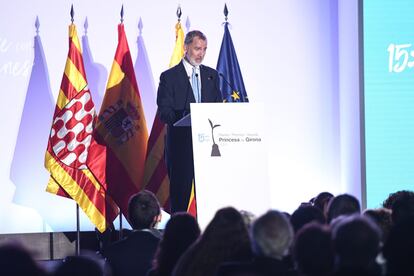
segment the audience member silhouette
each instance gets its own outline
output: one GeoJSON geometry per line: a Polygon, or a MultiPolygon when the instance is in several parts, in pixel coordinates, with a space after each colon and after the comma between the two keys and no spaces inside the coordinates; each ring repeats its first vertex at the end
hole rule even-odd
{"type": "Polygon", "coordinates": [[[282,260],[287,254],[293,239],[293,230],[289,221],[284,214],[276,210],[272,210],[261,216],[256,220],[254,222],[251,229],[251,233],[254,256],[253,260],[248,262],[241,262],[225,263],[220,266],[216,275],[224,276],[259,275],[267,276],[268,275],[295,275],[294,271],[282,260]]]}
{"type": "Polygon", "coordinates": [[[343,194],[335,197],[331,199],[328,205],[327,216],[327,222],[330,223],[333,219],[342,215],[360,214],[361,210],[360,205],[358,199],[351,195],[347,194],[343,194]]]}
{"type": "Polygon", "coordinates": [[[396,224],[408,218],[409,217],[414,216],[414,192],[408,191],[403,191],[399,193],[394,197],[393,202],[391,206],[392,214],[391,213],[393,224],[396,224]]]}
{"type": "Polygon", "coordinates": [[[334,245],[336,256],[336,260],[335,275],[381,275],[381,270],[379,266],[375,261],[380,249],[380,229],[370,218],[359,215],[352,215],[350,216],[344,216],[339,219],[338,223],[334,224],[332,231],[334,245]]]}
{"type": "Polygon", "coordinates": [[[321,210],[325,217],[326,219],[327,215],[327,208],[330,201],[334,196],[331,193],[327,192],[321,192],[315,197],[313,201],[313,205],[321,210]]]}
{"type": "Polygon", "coordinates": [[[413,275],[414,267],[414,217],[410,217],[399,222],[393,226],[390,232],[389,237],[386,242],[383,249],[383,254],[387,262],[387,275],[413,275]]]}
{"type": "Polygon", "coordinates": [[[19,244],[15,243],[8,243],[0,246],[0,275],[15,276],[29,275],[34,276],[41,276],[46,274],[37,264],[29,252],[23,247],[19,244]]]}
{"type": "Polygon", "coordinates": [[[379,208],[377,209],[368,209],[364,211],[363,215],[364,215],[372,219],[377,225],[381,230],[381,242],[383,243],[387,240],[390,230],[392,226],[391,210],[384,208],[379,208]]]}
{"type": "Polygon", "coordinates": [[[64,259],[62,263],[58,266],[53,275],[56,276],[103,276],[104,272],[103,264],[99,263],[99,260],[90,256],[69,256],[64,259]]]}
{"type": "Polygon", "coordinates": [[[325,218],[322,211],[318,208],[310,205],[308,206],[301,206],[297,209],[295,210],[291,216],[290,221],[293,227],[295,233],[299,230],[305,225],[311,222],[317,222],[323,224],[325,223],[325,218]]]}
{"type": "Polygon", "coordinates": [[[293,258],[300,275],[307,276],[322,276],[329,275],[333,272],[334,262],[334,252],[331,237],[331,233],[329,227],[316,222],[311,222],[297,232],[293,248],[293,258]]]}
{"type": "Polygon", "coordinates": [[[393,192],[395,193],[390,193],[388,197],[383,201],[382,206],[383,207],[391,210],[392,208],[392,206],[396,199],[407,194],[413,193],[411,191],[405,190],[400,190],[402,191],[393,192]]]}
{"type": "Polygon", "coordinates": [[[151,263],[158,245],[161,236],[159,231],[154,228],[159,221],[161,212],[159,202],[152,192],[144,190],[131,197],[128,207],[129,219],[131,225],[134,230],[126,238],[115,243],[106,248],[103,253],[113,272],[113,276],[146,275],[147,271],[151,268],[151,263]]]}
{"type": "Polygon", "coordinates": [[[153,263],[153,268],[148,275],[153,276],[164,276],[171,275],[173,269],[180,257],[187,249],[200,235],[200,228],[195,218],[187,213],[178,213],[173,214],[167,223],[161,240],[158,247],[153,263]]]}
{"type": "Polygon", "coordinates": [[[200,237],[182,256],[179,260],[174,270],[172,275],[181,276],[209,276],[214,275],[218,267],[222,262],[237,261],[246,261],[252,259],[252,254],[249,236],[246,226],[240,213],[233,207],[219,209],[200,237]]]}

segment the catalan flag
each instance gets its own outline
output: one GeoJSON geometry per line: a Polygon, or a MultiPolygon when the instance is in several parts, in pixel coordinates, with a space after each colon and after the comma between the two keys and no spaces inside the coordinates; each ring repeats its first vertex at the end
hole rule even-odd
{"type": "Polygon", "coordinates": [[[102,147],[101,151],[105,152],[106,168],[103,172],[97,168],[97,172],[102,173],[97,178],[106,180],[108,187],[108,192],[119,207],[127,219],[128,217],[128,201],[131,196],[143,189],[142,182],[144,174],[144,165],[148,136],[144,112],[137,84],[130,52],[123,24],[118,24],[118,44],[108,81],[106,91],[99,114],[94,136],[102,147]]]}
{"type": "MultiPolygon", "coordinates": [[[[152,191],[157,197],[160,202],[161,206],[163,206],[166,211],[169,211],[169,186],[170,184],[164,157],[164,139],[166,132],[166,125],[161,121],[158,112],[155,117],[148,143],[147,154],[145,168],[144,185],[146,189],[152,191]]],[[[168,67],[172,67],[178,64],[184,56],[184,33],[180,22],[177,22],[175,27],[176,31],[176,41],[173,53],[168,67]]]]}
{"type": "Polygon", "coordinates": [[[111,223],[118,213],[117,208],[106,194],[106,186],[105,181],[101,182],[89,171],[87,160],[90,153],[100,155],[96,150],[96,143],[92,135],[93,128],[96,118],[94,104],[87,83],[81,49],[75,25],[71,24],[69,28],[69,51],[53,118],[45,159],[45,166],[50,174],[50,179],[46,190],[52,193],[72,198],[85,213],[98,230],[102,232],[106,230],[107,225],[111,223]]]}

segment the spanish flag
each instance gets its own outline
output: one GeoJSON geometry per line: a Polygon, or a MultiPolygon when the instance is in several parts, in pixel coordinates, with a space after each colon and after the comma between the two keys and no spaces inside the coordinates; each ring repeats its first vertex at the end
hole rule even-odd
{"type": "Polygon", "coordinates": [[[142,190],[142,183],[144,172],[144,165],[147,146],[148,135],[143,107],[141,101],[140,93],[137,85],[131,56],[123,24],[118,24],[118,44],[108,81],[105,95],[102,104],[94,134],[104,153],[106,168],[103,170],[97,167],[95,175],[100,179],[105,180],[108,186],[108,192],[111,197],[119,207],[128,220],[128,202],[130,197],[136,193],[142,190]]]}
{"type": "Polygon", "coordinates": [[[81,49],[75,25],[71,24],[69,28],[69,51],[53,118],[45,159],[45,166],[51,176],[46,191],[59,195],[73,198],[100,232],[105,231],[107,226],[114,220],[118,213],[117,207],[107,195],[105,181],[99,181],[91,172],[88,165],[88,154],[99,156],[98,146],[92,136],[93,129],[96,119],[95,107],[87,83],[81,49]]]}

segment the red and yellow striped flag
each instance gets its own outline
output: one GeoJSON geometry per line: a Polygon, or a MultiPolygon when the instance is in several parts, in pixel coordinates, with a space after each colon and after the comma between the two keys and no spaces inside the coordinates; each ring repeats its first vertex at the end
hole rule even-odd
{"type": "Polygon", "coordinates": [[[196,201],[194,180],[194,178],[192,182],[192,187],[189,202],[187,209],[188,214],[189,213],[196,218],[197,218],[197,208],[196,201]]]}
{"type": "MultiPolygon", "coordinates": [[[[95,130],[95,135],[101,147],[102,152],[105,152],[106,164],[106,169],[97,177],[105,179],[108,186],[108,193],[120,208],[125,217],[128,218],[128,202],[130,197],[136,193],[142,190],[142,183],[144,172],[144,165],[147,146],[148,135],[142,103],[135,76],[134,69],[124,28],[122,23],[118,25],[118,44],[108,81],[105,95],[102,104],[95,130]]],[[[97,167],[97,171],[101,172],[97,167]]]]}
{"type": "Polygon", "coordinates": [[[169,198],[169,187],[170,183],[164,158],[164,137],[166,132],[166,128],[164,124],[160,119],[158,113],[156,113],[150,135],[148,141],[144,175],[143,186],[146,189],[154,193],[164,210],[168,212],[170,211],[169,198]]]}
{"type": "MultiPolygon", "coordinates": [[[[145,189],[152,191],[157,197],[161,205],[167,213],[170,209],[169,202],[169,187],[170,183],[164,158],[164,139],[166,132],[166,125],[161,121],[158,112],[155,117],[148,142],[147,155],[145,164],[144,185],[145,189]]],[[[174,66],[180,62],[184,54],[184,33],[179,22],[175,25],[176,31],[176,44],[168,67],[174,66]]]]}
{"type": "Polygon", "coordinates": [[[69,28],[69,51],[54,114],[45,160],[45,167],[50,173],[50,179],[46,191],[59,195],[72,198],[78,204],[98,230],[102,232],[106,230],[107,225],[111,223],[118,214],[118,210],[116,206],[106,194],[106,186],[105,181],[101,182],[89,171],[87,160],[90,153],[98,155],[96,143],[92,136],[93,126],[96,118],[95,109],[87,83],[81,49],[75,25],[71,24],[69,28]]]}

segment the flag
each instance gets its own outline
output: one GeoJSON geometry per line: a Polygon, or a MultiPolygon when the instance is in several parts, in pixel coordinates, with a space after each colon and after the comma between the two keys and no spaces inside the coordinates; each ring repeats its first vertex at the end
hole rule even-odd
{"type": "Polygon", "coordinates": [[[152,128],[152,124],[157,110],[156,97],[156,93],[154,81],[151,66],[149,60],[142,33],[143,25],[141,18],[140,18],[138,26],[139,30],[139,35],[137,38],[137,44],[138,52],[134,67],[137,82],[141,94],[141,98],[142,102],[145,107],[145,116],[147,124],[147,128],[150,129],[152,128]]]}
{"type": "Polygon", "coordinates": [[[220,81],[220,88],[224,102],[248,102],[248,97],[245,88],[241,72],[236,53],[232,40],[228,27],[228,22],[224,22],[224,34],[218,59],[217,70],[221,76],[220,81]]]}
{"type": "Polygon", "coordinates": [[[197,216],[197,210],[196,201],[194,179],[192,181],[192,185],[190,197],[187,209],[188,214],[189,213],[196,218],[197,216]]]}
{"type": "MultiPolygon", "coordinates": [[[[169,185],[170,185],[164,158],[164,139],[166,132],[166,125],[161,121],[158,112],[155,117],[148,143],[147,154],[145,168],[144,184],[145,188],[153,192],[157,197],[161,204],[167,212],[169,209],[169,185]]],[[[176,66],[181,60],[184,55],[184,34],[180,22],[178,22],[175,27],[176,31],[176,40],[174,50],[168,67],[176,66]]]]}
{"type": "MultiPolygon", "coordinates": [[[[132,60],[123,24],[118,24],[118,44],[108,81],[105,95],[103,100],[94,134],[101,147],[101,151],[105,153],[106,165],[105,170],[95,169],[100,173],[98,178],[106,180],[109,194],[115,202],[120,208],[125,217],[128,219],[128,201],[131,196],[142,190],[142,183],[144,172],[144,165],[148,136],[144,113],[134,71],[132,60]]],[[[92,156],[90,160],[94,164],[92,156]]]]}
{"type": "Polygon", "coordinates": [[[181,26],[181,23],[179,22],[178,21],[175,27],[176,29],[176,41],[172,56],[171,57],[169,65],[169,67],[172,67],[178,64],[182,59],[184,55],[184,32],[181,26]]]}
{"type": "Polygon", "coordinates": [[[106,230],[107,225],[112,222],[117,215],[117,208],[106,195],[106,182],[100,182],[91,172],[88,168],[87,160],[90,153],[97,154],[97,145],[92,136],[93,126],[96,118],[94,104],[87,83],[80,44],[75,25],[71,24],[69,28],[69,51],[53,118],[45,159],[45,166],[50,174],[50,179],[46,190],[52,193],[72,198],[85,213],[98,230],[102,232],[106,230]]]}

